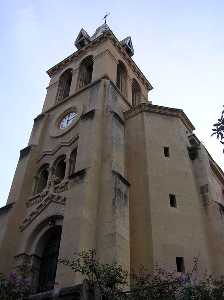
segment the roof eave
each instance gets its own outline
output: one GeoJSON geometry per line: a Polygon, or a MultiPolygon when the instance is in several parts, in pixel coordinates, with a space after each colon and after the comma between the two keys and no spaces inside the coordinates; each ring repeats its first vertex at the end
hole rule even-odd
{"type": "Polygon", "coordinates": [[[116,37],[111,30],[109,30],[89,43],[89,44],[80,49],[76,51],[54,66],[48,70],[47,69],[47,74],[48,74],[50,78],[64,65],[65,65],[73,60],[73,59],[81,54],[89,48],[98,43],[102,40],[106,40],[108,38],[112,39],[113,42],[114,40],[114,45],[117,46],[122,53],[125,58],[135,71],[140,77],[143,81],[148,90],[149,91],[153,89],[152,85],[150,83],[141,71],[137,65],[134,61],[126,52],[122,46],[122,45],[116,37]]]}

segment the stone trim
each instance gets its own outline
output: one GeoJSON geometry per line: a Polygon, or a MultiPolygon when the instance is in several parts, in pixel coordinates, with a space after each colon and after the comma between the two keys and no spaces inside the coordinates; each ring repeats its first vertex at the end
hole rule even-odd
{"type": "MultiPolygon", "coordinates": [[[[46,189],[40,193],[33,195],[27,200],[26,205],[28,208],[34,205],[41,203],[44,199],[49,194],[49,190],[47,189],[46,189]]],[[[69,181],[67,180],[63,180],[63,181],[56,185],[53,185],[52,187],[53,193],[61,193],[67,190],[68,190],[69,186],[69,181]]]]}
{"type": "Polygon", "coordinates": [[[110,38],[112,42],[119,50],[126,62],[131,68],[134,73],[136,74],[137,78],[139,78],[143,84],[149,91],[153,89],[152,85],[150,83],[146,78],[137,65],[134,61],[128,54],[123,47],[120,42],[114,35],[112,32],[112,36],[110,38]]]}
{"type": "Polygon", "coordinates": [[[96,58],[109,54],[116,64],[118,63],[118,61],[114,55],[113,55],[109,49],[107,49],[103,51],[96,55],[95,58],[96,58]]]}
{"type": "Polygon", "coordinates": [[[86,168],[82,169],[70,175],[69,174],[69,179],[75,179],[77,181],[83,180],[83,179],[86,175],[86,169],[84,169],[86,168]]]}
{"type": "Polygon", "coordinates": [[[69,56],[51,68],[47,71],[47,74],[51,77],[63,68],[73,61],[73,59],[78,57],[89,51],[89,49],[94,48],[100,43],[105,40],[110,39],[114,45],[120,52],[128,65],[130,66],[132,70],[147,88],[148,90],[152,90],[153,88],[149,81],[148,81],[144,75],[133,60],[127,53],[119,41],[116,37],[111,30],[109,30],[94,40],[92,41],[84,47],[77,51],[73,53],[69,56]]]}
{"type": "Polygon", "coordinates": [[[201,142],[200,141],[195,134],[192,134],[188,136],[189,143],[193,146],[200,146],[201,142]]]}
{"type": "Polygon", "coordinates": [[[124,113],[125,119],[127,120],[135,116],[140,113],[145,112],[157,113],[159,114],[176,117],[181,119],[181,120],[187,128],[188,130],[193,131],[195,128],[189,119],[186,115],[183,110],[179,109],[161,106],[155,105],[148,103],[140,103],[140,104],[125,112],[124,113]]]}
{"type": "Polygon", "coordinates": [[[107,39],[105,34],[103,34],[96,39],[90,42],[90,43],[79,50],[76,51],[54,66],[48,70],[47,69],[47,74],[51,77],[57,73],[57,72],[63,68],[68,64],[73,61],[74,58],[80,57],[86,54],[89,50],[90,49],[99,44],[99,42],[105,41],[107,39]]]}
{"type": "Polygon", "coordinates": [[[81,120],[93,119],[95,114],[95,109],[93,109],[87,112],[82,114],[80,118],[81,118],[81,120]]]}
{"type": "Polygon", "coordinates": [[[112,116],[117,120],[123,125],[126,123],[124,121],[117,112],[114,111],[110,112],[114,115],[112,116]]]}
{"type": "Polygon", "coordinates": [[[112,170],[112,173],[116,175],[117,177],[118,175],[118,177],[123,183],[129,187],[130,185],[130,184],[127,179],[123,177],[120,173],[114,170],[112,170]]]}
{"type": "MultiPolygon", "coordinates": [[[[58,81],[56,81],[52,83],[47,86],[46,89],[47,90],[58,83],[58,81]]],[[[74,68],[73,70],[75,70],[74,68]]]]}
{"type": "Polygon", "coordinates": [[[224,174],[222,170],[218,165],[213,159],[208,152],[209,158],[209,162],[211,169],[213,173],[218,179],[223,185],[224,183],[224,174]]]}
{"type": "Polygon", "coordinates": [[[52,156],[63,147],[67,147],[74,143],[75,142],[79,139],[79,136],[77,135],[71,139],[67,142],[63,142],[59,145],[56,147],[54,149],[42,152],[42,153],[39,159],[38,158],[38,162],[42,159],[43,159],[44,156],[52,156]]]}
{"type": "Polygon", "coordinates": [[[45,115],[45,113],[42,113],[40,114],[36,117],[34,118],[34,122],[36,122],[42,119],[45,115]]]}
{"type": "Polygon", "coordinates": [[[51,107],[42,113],[43,114],[47,113],[53,110],[57,107],[58,107],[68,101],[72,98],[76,96],[84,91],[89,88],[99,83],[103,79],[105,79],[105,75],[101,77],[100,78],[95,80],[96,81],[93,81],[87,85],[82,88],[81,88],[77,90],[75,90],[75,92],[67,97],[58,102],[57,102],[51,107]]]}
{"type": "Polygon", "coordinates": [[[30,145],[26,147],[21,150],[20,151],[19,162],[21,160],[29,154],[32,149],[32,146],[34,145],[30,145]]]}
{"type": "Polygon", "coordinates": [[[46,197],[44,198],[40,204],[25,217],[22,223],[19,228],[21,230],[19,231],[24,231],[30,223],[32,223],[34,219],[41,214],[44,209],[53,202],[58,204],[61,205],[65,205],[66,199],[66,198],[61,196],[61,195],[53,193],[47,193],[46,197]]]}
{"type": "Polygon", "coordinates": [[[112,86],[113,86],[116,91],[122,98],[129,107],[133,107],[132,106],[127,99],[120,91],[113,81],[107,76],[109,75],[104,74],[104,75],[84,87],[80,89],[75,91],[74,93],[65,98],[59,102],[55,103],[55,105],[54,105],[50,108],[39,115],[36,117],[40,118],[46,114],[46,113],[50,112],[64,103],[68,101],[72,98],[77,96],[77,95],[81,93],[87,89],[99,83],[104,79],[108,80],[112,86]]]}
{"type": "Polygon", "coordinates": [[[124,101],[131,109],[132,106],[128,100],[126,96],[124,96],[114,82],[108,78],[108,79],[110,82],[110,83],[115,90],[124,101]]]}
{"type": "Polygon", "coordinates": [[[8,212],[13,206],[15,202],[13,202],[11,203],[6,205],[2,207],[0,207],[0,215],[8,212]]]}

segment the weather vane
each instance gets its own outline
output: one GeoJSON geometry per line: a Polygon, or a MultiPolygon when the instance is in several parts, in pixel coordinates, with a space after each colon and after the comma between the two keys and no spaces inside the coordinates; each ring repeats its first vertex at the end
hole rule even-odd
{"type": "Polygon", "coordinates": [[[105,13],[107,14],[102,18],[105,20],[105,24],[107,24],[107,18],[110,14],[110,11],[109,13],[105,13]]]}

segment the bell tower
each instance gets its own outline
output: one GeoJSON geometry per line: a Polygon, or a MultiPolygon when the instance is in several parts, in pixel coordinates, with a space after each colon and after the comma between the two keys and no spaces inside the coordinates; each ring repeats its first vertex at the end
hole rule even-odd
{"type": "MultiPolygon", "coordinates": [[[[148,91],[153,88],[131,58],[134,52],[130,36],[119,42],[106,23],[102,24],[91,37],[83,28],[74,43],[78,50],[47,71],[50,81],[42,111],[35,119],[28,146],[21,150],[19,160],[3,217],[4,224],[0,237],[0,257],[4,257],[0,265],[0,272],[8,272],[26,262],[32,270],[33,284],[37,292],[53,289],[56,280],[62,288],[74,284],[74,275],[66,268],[56,263],[58,257],[72,257],[73,253],[86,249],[95,248],[100,261],[110,263],[115,261],[121,264],[126,270],[130,270],[130,246],[129,197],[130,183],[127,176],[125,138],[125,123],[124,112],[134,107],[148,102],[148,91]]],[[[76,277],[75,283],[80,283],[80,278],[76,277]]]]}

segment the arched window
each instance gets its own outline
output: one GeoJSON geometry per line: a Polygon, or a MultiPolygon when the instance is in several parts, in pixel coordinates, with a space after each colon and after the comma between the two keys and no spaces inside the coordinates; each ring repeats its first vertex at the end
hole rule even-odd
{"type": "Polygon", "coordinates": [[[69,174],[70,175],[74,174],[75,172],[76,159],[77,155],[77,148],[75,148],[72,152],[70,158],[69,174]]]}
{"type": "Polygon", "coordinates": [[[41,292],[53,289],[55,281],[57,267],[57,263],[59,252],[60,243],[61,237],[61,226],[54,226],[47,231],[40,241],[41,245],[38,246],[42,249],[41,250],[39,275],[38,284],[38,292],[41,292]]]}
{"type": "Polygon", "coordinates": [[[68,69],[60,76],[58,88],[57,97],[57,101],[60,101],[69,96],[70,89],[72,78],[72,69],[68,69]]]}
{"type": "Polygon", "coordinates": [[[81,62],[80,66],[78,82],[77,88],[79,89],[87,85],[92,81],[93,63],[93,58],[92,56],[88,56],[81,62]]]}
{"type": "Polygon", "coordinates": [[[133,79],[132,84],[132,105],[135,106],[140,103],[141,93],[140,85],[138,83],[135,79],[133,79]]]}
{"type": "Polygon", "coordinates": [[[42,192],[47,185],[48,178],[49,174],[49,165],[47,164],[43,166],[39,169],[39,170],[35,179],[34,195],[35,194],[42,192]]]}
{"type": "Polygon", "coordinates": [[[122,94],[126,95],[127,93],[127,73],[125,65],[120,61],[119,62],[117,66],[117,80],[116,84],[117,86],[120,90],[122,94]]]}
{"type": "Polygon", "coordinates": [[[53,173],[55,177],[55,179],[54,183],[57,184],[61,182],[64,178],[65,176],[66,164],[65,160],[66,158],[64,154],[63,156],[59,157],[56,161],[54,165],[54,171],[53,173]]]}

